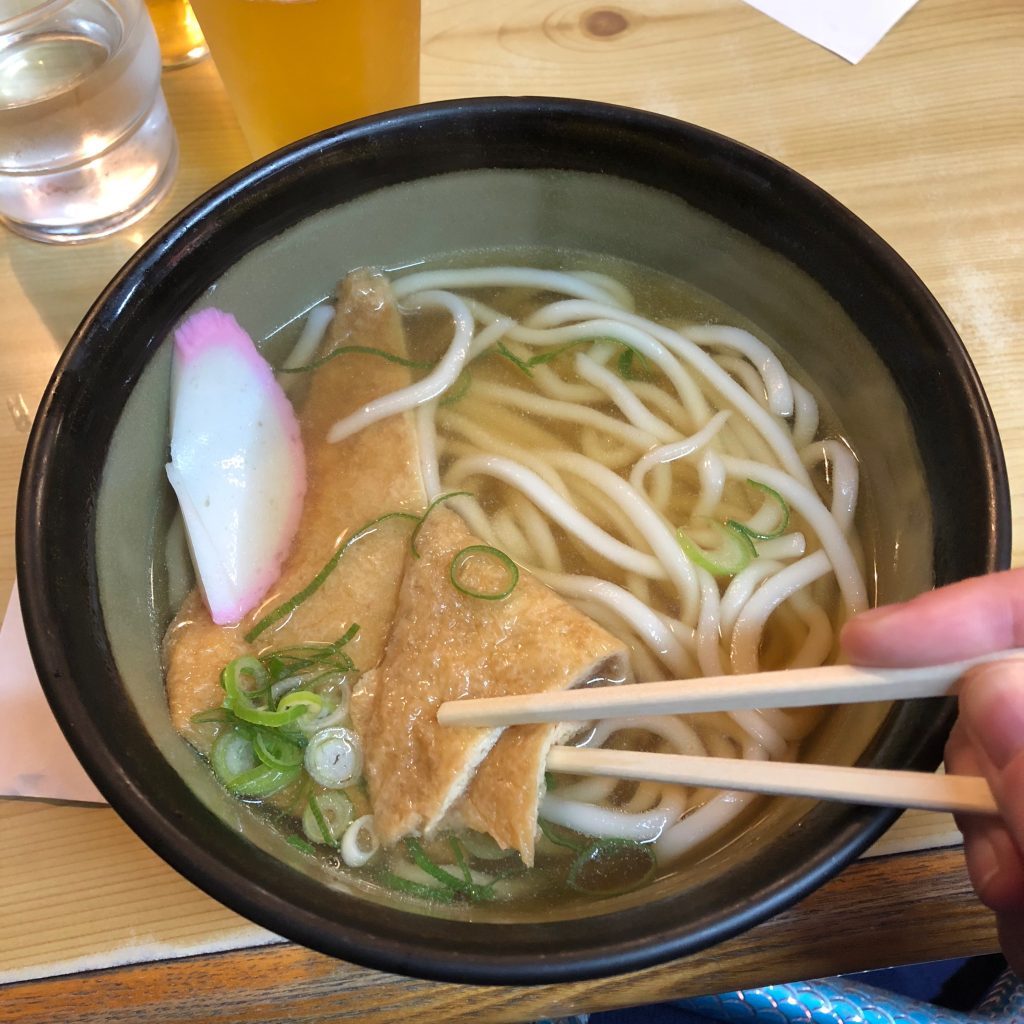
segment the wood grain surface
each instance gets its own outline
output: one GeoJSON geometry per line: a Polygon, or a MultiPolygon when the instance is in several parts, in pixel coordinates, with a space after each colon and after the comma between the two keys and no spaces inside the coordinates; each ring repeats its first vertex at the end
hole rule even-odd
{"type": "Polygon", "coordinates": [[[962,857],[956,850],[858,863],[798,907],[736,939],[684,960],[616,978],[536,988],[463,986],[416,981],[361,969],[291,945],[98,972],[88,975],[11,986],[2,992],[3,1021],[13,1024],[143,1024],[225,1024],[242,1021],[281,1024],[329,1024],[358,1021],[370,1024],[469,1024],[530,1021],[542,1017],[636,1005],[699,994],[829,975],[840,964],[850,962],[850,945],[858,935],[872,937],[857,950],[861,970],[948,956],[948,932],[954,921],[959,956],[992,951],[991,918],[964,889],[962,857]]]}
{"type": "MultiPolygon", "coordinates": [[[[423,100],[490,94],[576,96],[654,109],[730,135],[789,164],[837,197],[889,241],[924,279],[961,333],[986,387],[1006,449],[1012,494],[1024,485],[1024,348],[1024,243],[1024,5],[1016,0],[922,0],[856,68],[735,0],[648,0],[607,5],[566,0],[424,0],[423,100]]],[[[801,905],[747,934],[690,959],[618,979],[533,989],[481,989],[410,981],[352,967],[287,944],[20,983],[0,989],[0,1020],[24,1022],[514,1021],[914,961],[992,951],[997,946],[991,919],[971,895],[958,849],[900,854],[857,864],[801,905]]],[[[55,360],[82,315],[116,269],[168,216],[249,159],[214,68],[207,62],[164,76],[165,90],[181,143],[181,167],[171,194],[147,219],[113,238],[80,247],[54,249],[0,233],[0,388],[9,413],[0,422],[0,587],[12,582],[15,487],[29,424],[55,360]]],[[[30,954],[56,964],[82,945],[103,944],[105,922],[132,922],[131,906],[166,907],[167,926],[183,948],[236,927],[253,942],[269,938],[200,895],[141,846],[108,810],[0,800],[0,968],[30,954]],[[18,894],[4,890],[15,862],[38,865],[36,876],[18,872],[18,894]]],[[[1024,563],[1024,523],[1019,503],[1014,507],[1014,561],[1024,563]]]]}

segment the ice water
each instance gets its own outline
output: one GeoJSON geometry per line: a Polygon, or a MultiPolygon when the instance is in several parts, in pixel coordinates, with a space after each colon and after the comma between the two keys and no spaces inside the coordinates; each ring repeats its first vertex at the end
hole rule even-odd
{"type": "Polygon", "coordinates": [[[105,234],[141,216],[163,194],[176,165],[176,141],[160,87],[160,53],[146,10],[139,4],[105,0],[73,0],[42,23],[23,24],[16,18],[0,25],[0,215],[15,231],[46,239],[73,240],[105,234]]]}

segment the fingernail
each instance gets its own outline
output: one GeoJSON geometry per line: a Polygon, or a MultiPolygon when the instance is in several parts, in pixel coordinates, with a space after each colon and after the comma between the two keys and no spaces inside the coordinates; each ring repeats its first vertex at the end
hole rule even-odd
{"type": "Polygon", "coordinates": [[[1024,749],[1024,659],[1010,659],[982,666],[970,672],[962,687],[960,695],[960,711],[966,727],[974,742],[979,745],[997,769],[1002,769],[1024,749]]]}

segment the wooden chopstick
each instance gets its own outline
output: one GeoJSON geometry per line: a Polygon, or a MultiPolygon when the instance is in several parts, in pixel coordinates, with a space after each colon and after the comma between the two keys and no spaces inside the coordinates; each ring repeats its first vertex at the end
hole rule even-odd
{"type": "MultiPolygon", "coordinates": [[[[909,669],[892,669],[839,666],[687,680],[678,680],[446,702],[438,709],[438,722],[451,726],[498,726],[662,714],[724,711],[760,707],[782,708],[951,696],[961,675],[979,664],[1010,658],[1024,658],[1024,649],[1014,649],[953,663],[909,669]]],[[[998,814],[995,798],[984,778],[852,767],[556,746],[550,750],[546,766],[549,771],[581,775],[596,775],[846,801],[851,803],[982,814],[998,814]]]]}
{"type": "Polygon", "coordinates": [[[906,669],[870,668],[843,665],[752,674],[597,687],[510,696],[444,702],[438,709],[438,723],[451,726],[498,726],[662,714],[725,711],[747,708],[783,708],[950,696],[958,679],[973,666],[1009,658],[1024,658],[1024,649],[1013,649],[954,663],[906,669]]]}
{"type": "Polygon", "coordinates": [[[741,790],[780,795],[794,795],[872,805],[984,814],[998,814],[994,797],[985,779],[969,776],[952,776],[918,772],[711,757],[555,746],[548,752],[547,770],[578,775],[595,775],[741,790]]]}

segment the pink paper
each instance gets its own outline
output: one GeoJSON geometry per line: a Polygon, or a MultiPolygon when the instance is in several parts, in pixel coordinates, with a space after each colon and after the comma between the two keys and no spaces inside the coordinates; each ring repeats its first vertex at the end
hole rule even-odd
{"type": "Polygon", "coordinates": [[[17,588],[15,583],[0,633],[0,701],[5,711],[0,717],[0,795],[105,803],[72,752],[55,720],[40,686],[27,644],[17,588]]]}

